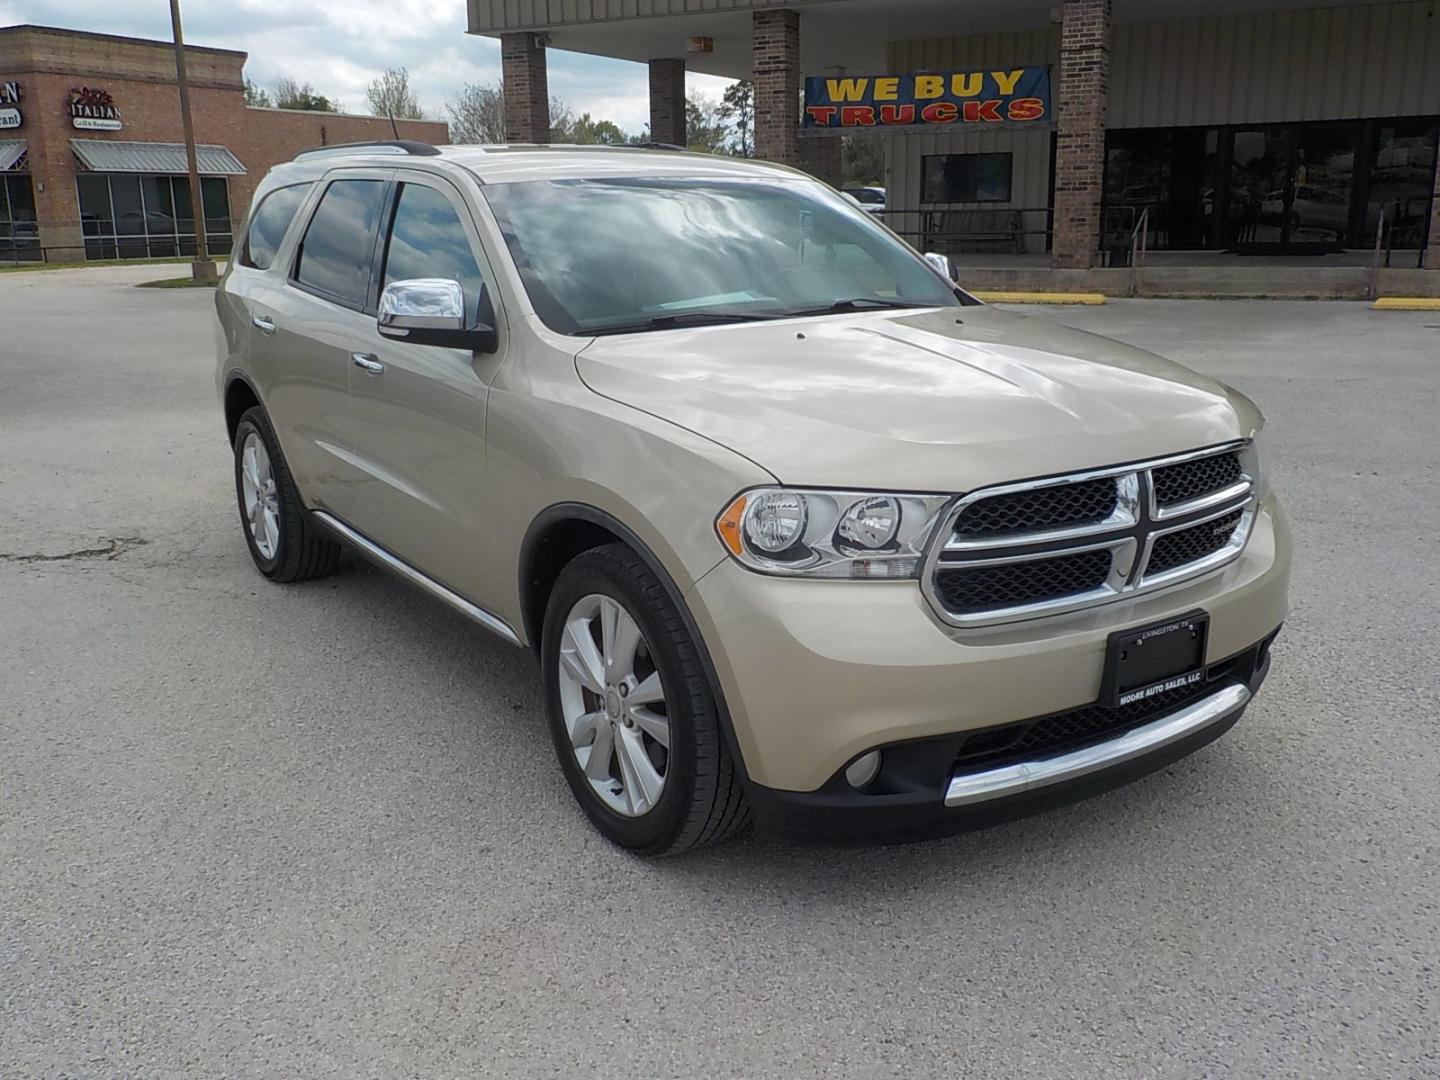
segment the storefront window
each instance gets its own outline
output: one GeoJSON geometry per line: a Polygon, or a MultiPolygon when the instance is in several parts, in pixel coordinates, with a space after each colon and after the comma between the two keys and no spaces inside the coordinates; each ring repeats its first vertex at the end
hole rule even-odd
{"type": "Polygon", "coordinates": [[[1156,248],[1201,248],[1210,246],[1215,202],[1217,129],[1175,129],[1114,131],[1107,137],[1107,162],[1104,193],[1106,246],[1128,245],[1131,230],[1148,210],[1149,246],[1156,248]]]}
{"type": "MultiPolygon", "coordinates": [[[[195,251],[194,220],[187,176],[116,174],[82,174],[76,177],[87,259],[103,259],[193,255],[195,251]]],[[[229,254],[231,244],[227,180],[223,177],[201,177],[208,251],[213,255],[229,254]]]]}
{"type": "Polygon", "coordinates": [[[1432,196],[1437,150],[1437,123],[1432,119],[1381,123],[1369,163],[1369,184],[1365,209],[1363,245],[1370,248],[1374,243],[1383,211],[1387,235],[1381,239],[1394,249],[1419,249],[1424,245],[1427,214],[1432,196]]]}
{"type": "Polygon", "coordinates": [[[923,201],[928,204],[984,202],[1008,202],[1011,198],[1013,155],[1009,153],[955,154],[926,156],[923,161],[922,185],[923,201]]]}
{"type": "Polygon", "coordinates": [[[37,261],[41,258],[31,178],[28,174],[7,174],[0,177],[0,262],[17,261],[37,261]]]}

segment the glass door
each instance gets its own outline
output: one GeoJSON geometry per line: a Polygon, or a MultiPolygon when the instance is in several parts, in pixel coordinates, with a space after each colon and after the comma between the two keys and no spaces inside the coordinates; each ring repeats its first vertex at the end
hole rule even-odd
{"type": "Polygon", "coordinates": [[[1345,122],[1235,130],[1232,138],[1226,238],[1229,245],[1242,252],[1311,253],[1342,250],[1351,240],[1356,168],[1362,125],[1345,122]]]}

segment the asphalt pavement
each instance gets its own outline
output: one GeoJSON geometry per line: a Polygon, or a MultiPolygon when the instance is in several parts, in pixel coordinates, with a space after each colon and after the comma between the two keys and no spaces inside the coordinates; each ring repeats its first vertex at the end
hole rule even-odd
{"type": "Polygon", "coordinates": [[[1057,813],[943,841],[881,848],[803,846],[761,833],[677,861],[643,862],[611,848],[586,825],[552,759],[532,661],[409,588],[349,557],[339,576],[298,587],[271,587],[252,570],[237,522],[228,454],[215,394],[210,292],[133,289],[132,282],[183,271],[150,267],[0,275],[0,1077],[979,1077],[1440,1077],[1440,315],[1373,312],[1359,303],[1130,301],[1034,313],[1148,346],[1240,387],[1269,413],[1270,474],[1288,504],[1297,538],[1292,611],[1268,684],[1241,724],[1213,746],[1135,785],[1057,813]]]}

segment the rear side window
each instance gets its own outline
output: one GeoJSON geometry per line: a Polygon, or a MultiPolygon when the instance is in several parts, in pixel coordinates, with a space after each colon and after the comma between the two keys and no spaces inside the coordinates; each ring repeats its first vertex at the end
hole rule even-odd
{"type": "Polygon", "coordinates": [[[449,200],[436,189],[406,183],[401,189],[393,221],[385,266],[384,283],[417,278],[444,278],[457,281],[463,289],[468,323],[476,322],[482,278],[466,232],[457,211],[449,200]]]}
{"type": "Polygon", "coordinates": [[[308,225],[296,262],[295,281],[349,306],[364,307],[367,300],[375,241],[386,192],[385,180],[335,180],[326,189],[308,225]]]}
{"type": "Polygon", "coordinates": [[[266,195],[252,216],[240,260],[242,265],[264,270],[271,266],[278,248],[296,213],[313,185],[308,183],[279,188],[266,195]]]}

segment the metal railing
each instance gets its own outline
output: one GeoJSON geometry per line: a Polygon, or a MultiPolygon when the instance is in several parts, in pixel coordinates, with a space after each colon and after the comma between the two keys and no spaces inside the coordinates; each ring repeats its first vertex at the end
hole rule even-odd
{"type": "Polygon", "coordinates": [[[998,207],[982,203],[940,204],[918,208],[899,208],[870,211],[919,251],[947,254],[994,253],[1017,254],[1040,254],[1050,250],[1053,236],[1054,208],[998,207]]]}

